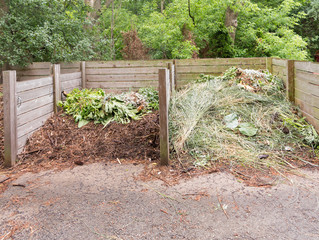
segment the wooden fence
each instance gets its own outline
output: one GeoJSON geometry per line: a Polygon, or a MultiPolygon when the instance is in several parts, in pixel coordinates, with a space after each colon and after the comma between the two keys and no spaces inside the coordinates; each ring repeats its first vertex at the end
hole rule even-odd
{"type": "MultiPolygon", "coordinates": [[[[53,65],[49,68],[52,72],[48,72],[46,68],[40,68],[46,70],[32,70],[20,71],[20,75],[14,70],[3,72],[4,83],[3,88],[4,96],[4,146],[5,166],[11,166],[15,163],[17,154],[21,152],[29,136],[44,124],[44,123],[53,113],[57,111],[57,103],[61,98],[61,91],[64,90],[68,91],[74,88],[80,88],[82,84],[82,73],[78,72],[61,74],[60,65],[53,65]],[[29,79],[35,77],[31,80],[21,81],[21,79],[29,79]],[[16,80],[19,75],[20,77],[20,81],[16,80]],[[48,73],[49,77],[45,75],[48,73]]],[[[32,66],[47,66],[46,62],[45,64],[35,64],[32,66]]]]}
{"type": "Polygon", "coordinates": [[[15,68],[16,72],[8,71],[3,73],[4,81],[5,160],[8,166],[14,163],[17,153],[21,152],[28,137],[43,124],[46,119],[57,109],[56,104],[61,98],[61,91],[70,92],[74,87],[102,88],[109,92],[118,92],[130,90],[136,90],[141,87],[158,87],[161,101],[160,117],[161,125],[161,157],[164,162],[168,162],[168,136],[167,119],[168,105],[170,92],[174,90],[176,86],[180,87],[196,79],[201,74],[219,75],[231,66],[254,69],[267,69],[274,74],[280,76],[284,81],[287,91],[287,97],[298,105],[309,122],[319,131],[319,64],[273,58],[236,58],[234,59],[204,59],[170,60],[130,61],[87,62],[65,63],[58,65],[53,65],[49,63],[35,63],[24,69],[15,68]],[[167,67],[170,70],[159,70],[167,67]]]}

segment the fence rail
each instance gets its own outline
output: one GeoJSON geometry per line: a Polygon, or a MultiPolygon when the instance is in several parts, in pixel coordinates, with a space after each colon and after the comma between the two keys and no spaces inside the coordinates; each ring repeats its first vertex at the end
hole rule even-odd
{"type": "Polygon", "coordinates": [[[61,98],[61,91],[68,92],[75,88],[102,88],[109,92],[118,92],[130,90],[136,90],[141,87],[158,87],[160,96],[161,154],[162,163],[168,163],[169,156],[168,148],[169,144],[167,119],[169,96],[175,89],[195,80],[202,74],[218,75],[232,66],[237,67],[255,69],[267,69],[272,73],[281,77],[286,87],[288,99],[300,107],[307,120],[319,131],[319,64],[315,63],[273,58],[236,58],[232,59],[204,59],[170,60],[130,61],[109,61],[64,63],[53,65],[49,63],[34,63],[26,68],[10,68],[14,71],[3,71],[4,85],[4,108],[5,150],[5,163],[7,167],[14,164],[17,154],[21,152],[29,136],[43,124],[52,113],[57,112],[57,103],[61,98]]]}

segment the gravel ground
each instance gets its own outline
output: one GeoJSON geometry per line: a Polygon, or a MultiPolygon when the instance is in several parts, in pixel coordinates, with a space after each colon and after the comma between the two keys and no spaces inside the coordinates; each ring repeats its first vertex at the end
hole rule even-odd
{"type": "Polygon", "coordinates": [[[232,175],[225,173],[215,173],[204,175],[188,180],[184,180],[173,186],[164,186],[162,181],[154,181],[142,182],[137,178],[144,165],[95,163],[57,172],[51,171],[44,171],[36,174],[27,173],[11,183],[8,188],[0,197],[1,214],[0,219],[0,239],[139,239],[296,239],[319,239],[319,172],[306,172],[306,178],[292,176],[289,181],[286,179],[279,182],[273,188],[262,188],[248,187],[236,180],[232,175]]]}

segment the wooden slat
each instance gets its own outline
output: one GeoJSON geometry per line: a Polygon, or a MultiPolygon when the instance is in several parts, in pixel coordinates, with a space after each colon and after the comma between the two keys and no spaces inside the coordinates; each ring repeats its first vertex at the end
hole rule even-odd
{"type": "Polygon", "coordinates": [[[177,67],[182,66],[210,66],[215,65],[213,66],[218,66],[222,65],[223,66],[228,65],[226,66],[241,65],[261,65],[265,66],[263,67],[265,70],[266,66],[266,58],[214,58],[210,59],[180,59],[176,60],[176,65],[177,67]]]}
{"type": "Polygon", "coordinates": [[[307,93],[315,95],[315,96],[319,96],[319,85],[315,85],[304,81],[298,80],[300,79],[295,79],[295,88],[307,93]]]}
{"type": "Polygon", "coordinates": [[[287,60],[280,59],[274,58],[273,57],[272,64],[277,66],[281,66],[285,68],[287,67],[287,60]]]}
{"type": "Polygon", "coordinates": [[[17,75],[20,76],[49,76],[51,72],[50,73],[50,69],[31,69],[29,70],[24,70],[18,71],[17,75]]]}
{"type": "Polygon", "coordinates": [[[154,87],[158,86],[158,82],[154,81],[146,82],[148,81],[144,81],[142,82],[87,82],[87,88],[136,88],[154,86],[154,87]]]}
{"type": "Polygon", "coordinates": [[[68,81],[81,78],[81,72],[72,72],[74,73],[62,74],[61,73],[60,78],[61,82],[68,81]]]}
{"type": "Polygon", "coordinates": [[[65,90],[63,89],[72,88],[80,88],[81,86],[81,78],[77,79],[71,80],[70,81],[66,81],[61,83],[61,91],[65,90]]]}
{"type": "MultiPolygon", "coordinates": [[[[229,69],[229,66],[221,66],[223,65],[217,66],[213,66],[213,65],[211,66],[176,66],[177,75],[178,74],[185,73],[189,73],[193,74],[196,73],[201,74],[199,73],[209,74],[220,73],[224,72],[229,69]]],[[[252,69],[259,69],[263,67],[262,65],[254,65],[254,67],[249,67],[252,69]]],[[[242,67],[242,65],[235,65],[238,67],[242,67]]]]}
{"type": "Polygon", "coordinates": [[[24,103],[23,101],[20,107],[18,105],[17,110],[17,114],[18,116],[22,114],[30,111],[34,109],[36,109],[42,106],[49,104],[49,103],[53,103],[53,96],[51,95],[47,95],[40,97],[24,103]]]}
{"type": "Polygon", "coordinates": [[[144,67],[142,68],[101,68],[97,69],[87,68],[86,70],[86,74],[89,75],[93,74],[96,75],[108,75],[115,74],[113,75],[134,74],[157,74],[155,73],[159,70],[158,69],[157,67],[147,67],[149,68],[144,67]]]}
{"type": "Polygon", "coordinates": [[[45,105],[30,111],[20,115],[17,118],[17,126],[19,127],[23,125],[41,117],[50,113],[53,113],[53,103],[52,103],[45,105]]]}
{"type": "Polygon", "coordinates": [[[312,96],[313,98],[312,94],[307,93],[299,89],[295,89],[295,99],[299,99],[298,100],[310,105],[311,104],[312,106],[312,96]]]}
{"type": "Polygon", "coordinates": [[[319,73],[319,63],[305,62],[297,62],[296,60],[295,64],[295,68],[298,70],[309,72],[319,73]]]}
{"type": "Polygon", "coordinates": [[[29,136],[30,135],[32,134],[28,134],[19,138],[18,139],[18,154],[20,154],[22,152],[25,145],[29,136]]]}
{"type": "Polygon", "coordinates": [[[87,69],[94,68],[121,68],[140,67],[164,67],[168,65],[166,64],[173,61],[171,60],[148,60],[146,61],[87,61],[86,63],[86,67],[87,69]]]}
{"type": "Polygon", "coordinates": [[[38,128],[42,126],[49,117],[51,117],[52,114],[50,113],[45,115],[44,115],[38,118],[23,125],[17,128],[17,132],[18,138],[19,138],[27,134],[31,133],[38,128]]]}
{"type": "Polygon", "coordinates": [[[51,63],[49,62],[35,62],[26,67],[25,68],[16,66],[14,67],[10,67],[10,69],[15,70],[20,70],[41,69],[50,69],[51,65],[51,63]]]}
{"type": "Polygon", "coordinates": [[[24,92],[22,91],[27,91],[32,89],[41,87],[54,84],[53,83],[53,81],[52,77],[47,77],[43,78],[32,80],[25,81],[21,82],[17,82],[17,93],[24,92]]]}
{"type": "Polygon", "coordinates": [[[300,107],[300,109],[313,117],[313,107],[311,105],[304,102],[299,99],[296,98],[295,101],[296,105],[300,107]]]}
{"type": "Polygon", "coordinates": [[[295,78],[297,78],[299,80],[319,85],[319,75],[308,72],[300,71],[301,70],[296,70],[296,73],[295,78]]]}
{"type": "Polygon", "coordinates": [[[48,95],[52,96],[53,94],[53,86],[52,84],[41,87],[37,88],[36,88],[26,91],[21,92],[17,94],[18,99],[19,103],[24,103],[28,101],[36,99],[43,96],[48,95]]]}
{"type": "Polygon", "coordinates": [[[301,111],[302,113],[306,118],[309,123],[313,125],[318,132],[319,132],[319,120],[310,115],[306,112],[305,111],[301,111]]]}
{"type": "Polygon", "coordinates": [[[80,69],[80,62],[73,62],[71,63],[62,63],[60,64],[61,70],[64,69],[80,69]]]}
{"type": "Polygon", "coordinates": [[[108,81],[112,82],[119,81],[123,82],[128,81],[148,81],[152,80],[154,81],[158,81],[158,74],[141,74],[127,75],[123,74],[125,75],[87,75],[86,78],[88,82],[108,82],[108,81]]]}

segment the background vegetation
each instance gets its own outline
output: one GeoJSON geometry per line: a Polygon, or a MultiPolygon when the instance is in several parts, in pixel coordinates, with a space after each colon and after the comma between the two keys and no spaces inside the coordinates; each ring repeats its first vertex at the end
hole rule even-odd
{"type": "Polygon", "coordinates": [[[228,0],[80,0],[0,0],[0,65],[7,63],[11,65],[25,65],[35,61],[45,61],[56,62],[94,59],[103,60],[140,58],[145,59],[215,57],[257,57],[268,56],[304,60],[312,60],[319,47],[319,0],[244,0],[238,1],[228,0]]]}

